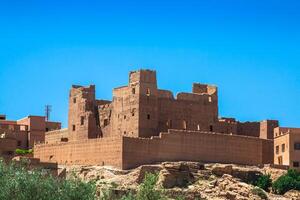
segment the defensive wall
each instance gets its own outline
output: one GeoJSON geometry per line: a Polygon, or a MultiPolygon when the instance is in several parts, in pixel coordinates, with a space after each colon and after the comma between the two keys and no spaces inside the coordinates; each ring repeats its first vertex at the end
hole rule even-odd
{"type": "Polygon", "coordinates": [[[273,141],[245,136],[231,135],[217,133],[193,131],[175,130],[170,130],[166,133],[161,133],[160,135],[149,138],[138,138],[122,136],[123,137],[90,139],[82,141],[73,141],[64,143],[42,144],[35,145],[35,151],[34,156],[41,159],[42,162],[58,162],[59,164],[74,165],[78,164],[91,165],[110,165],[125,169],[133,168],[143,164],[147,164],[165,161],[196,161],[211,162],[230,163],[251,165],[268,164],[273,163],[273,141]]]}
{"type": "Polygon", "coordinates": [[[39,159],[43,162],[57,162],[58,164],[71,165],[110,165],[115,166],[121,168],[122,137],[116,137],[114,138],[104,138],[88,139],[80,141],[61,142],[57,143],[47,144],[36,144],[34,151],[34,157],[39,159]]]}

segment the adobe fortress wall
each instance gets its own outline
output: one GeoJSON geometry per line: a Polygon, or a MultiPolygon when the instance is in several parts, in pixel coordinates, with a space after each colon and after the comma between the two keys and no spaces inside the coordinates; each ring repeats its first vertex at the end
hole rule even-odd
{"type": "Polygon", "coordinates": [[[89,139],[78,141],[62,142],[47,144],[36,144],[34,151],[34,157],[39,159],[43,162],[57,162],[58,164],[71,165],[110,165],[122,168],[121,163],[122,141],[122,137],[116,137],[114,138],[105,138],[89,139]]]}
{"type": "Polygon", "coordinates": [[[155,136],[151,138],[117,137],[91,139],[80,141],[63,142],[48,144],[36,144],[34,156],[41,159],[42,162],[58,162],[59,164],[74,165],[78,164],[89,165],[110,165],[125,169],[133,168],[143,164],[147,164],[166,161],[196,161],[211,162],[230,163],[255,165],[262,164],[273,163],[273,157],[271,152],[273,151],[273,140],[268,140],[243,136],[194,131],[174,130],[169,130],[169,133],[161,133],[160,136],[155,136]]]}
{"type": "Polygon", "coordinates": [[[212,162],[229,163],[255,165],[262,164],[273,163],[273,158],[272,154],[273,146],[273,140],[268,140],[243,136],[221,134],[217,133],[211,133],[194,131],[171,130],[167,133],[161,133],[159,137],[145,138],[137,138],[123,137],[123,168],[126,169],[136,167],[142,164],[152,163],[166,161],[197,161],[212,162]]]}

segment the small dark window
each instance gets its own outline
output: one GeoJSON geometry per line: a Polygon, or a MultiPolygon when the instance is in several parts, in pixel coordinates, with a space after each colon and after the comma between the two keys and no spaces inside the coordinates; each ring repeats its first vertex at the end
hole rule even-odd
{"type": "Polygon", "coordinates": [[[213,126],[211,124],[210,126],[209,129],[210,127],[210,132],[213,132],[213,126]]]}
{"type": "Polygon", "coordinates": [[[300,143],[294,143],[294,149],[296,150],[300,150],[300,143]]]}
{"type": "Polygon", "coordinates": [[[61,142],[68,142],[68,138],[61,138],[61,142]]]}
{"type": "Polygon", "coordinates": [[[285,144],[283,144],[281,145],[282,149],[282,152],[285,152],[285,144]]]}
{"type": "Polygon", "coordinates": [[[73,103],[76,103],[76,98],[73,98],[73,103]]]}
{"type": "Polygon", "coordinates": [[[279,146],[276,146],[276,154],[279,154],[279,146]]]}
{"type": "Polygon", "coordinates": [[[74,132],[76,128],[75,125],[72,125],[72,129],[74,132]]]}
{"type": "Polygon", "coordinates": [[[81,125],[84,125],[84,116],[81,116],[81,125]]]}
{"type": "Polygon", "coordinates": [[[147,119],[150,120],[150,114],[147,114],[147,119]]]}
{"type": "Polygon", "coordinates": [[[136,113],[132,112],[132,116],[135,116],[135,114],[136,113]]]}
{"type": "Polygon", "coordinates": [[[104,126],[107,126],[108,124],[108,119],[104,119],[104,126]]]}
{"type": "Polygon", "coordinates": [[[124,131],[124,135],[126,135],[126,131],[124,131]]]}
{"type": "Polygon", "coordinates": [[[21,141],[18,141],[17,144],[17,146],[21,146],[22,142],[21,144],[21,141]]]}
{"type": "Polygon", "coordinates": [[[135,94],[135,88],[132,88],[132,94],[135,94]]]}
{"type": "Polygon", "coordinates": [[[49,128],[46,128],[46,132],[50,131],[49,130],[49,128]]]}
{"type": "Polygon", "coordinates": [[[126,115],[124,115],[124,119],[126,119],[126,115]]]}
{"type": "Polygon", "coordinates": [[[299,167],[299,162],[293,162],[293,167],[299,167]]]}
{"type": "Polygon", "coordinates": [[[172,128],[172,120],[168,120],[166,123],[166,124],[168,128],[172,128]]]}

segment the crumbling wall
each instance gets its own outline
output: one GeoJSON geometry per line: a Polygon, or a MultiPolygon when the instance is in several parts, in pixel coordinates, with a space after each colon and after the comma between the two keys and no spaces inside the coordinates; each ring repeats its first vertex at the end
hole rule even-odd
{"type": "Polygon", "coordinates": [[[70,140],[69,139],[68,129],[59,129],[61,130],[50,131],[45,133],[45,144],[50,144],[62,142],[66,142],[70,140]]]}

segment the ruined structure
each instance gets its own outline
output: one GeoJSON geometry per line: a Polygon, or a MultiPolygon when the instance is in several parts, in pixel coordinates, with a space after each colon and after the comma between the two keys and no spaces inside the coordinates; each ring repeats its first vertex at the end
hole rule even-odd
{"type": "Polygon", "coordinates": [[[13,155],[17,148],[22,149],[29,149],[33,148],[35,142],[36,143],[45,142],[45,132],[60,129],[61,127],[61,123],[55,122],[46,121],[44,116],[29,116],[19,120],[15,121],[10,120],[6,120],[6,115],[0,115],[0,155],[13,155]]]}
{"type": "Polygon", "coordinates": [[[129,73],[129,85],[113,89],[113,101],[103,100],[96,100],[95,95],[95,85],[86,87],[73,85],[70,91],[69,100],[69,110],[68,129],[52,131],[46,133],[44,144],[35,144],[34,156],[44,161],[50,161],[62,164],[78,164],[111,165],[126,169],[143,164],[156,162],[185,160],[245,164],[264,164],[273,163],[274,159],[273,153],[274,145],[274,128],[279,126],[278,121],[270,120],[259,122],[240,122],[232,118],[219,118],[218,107],[218,90],[216,86],[197,83],[193,84],[192,93],[181,92],[174,97],[172,92],[157,88],[156,72],[149,70],[140,70],[129,73]]]}

